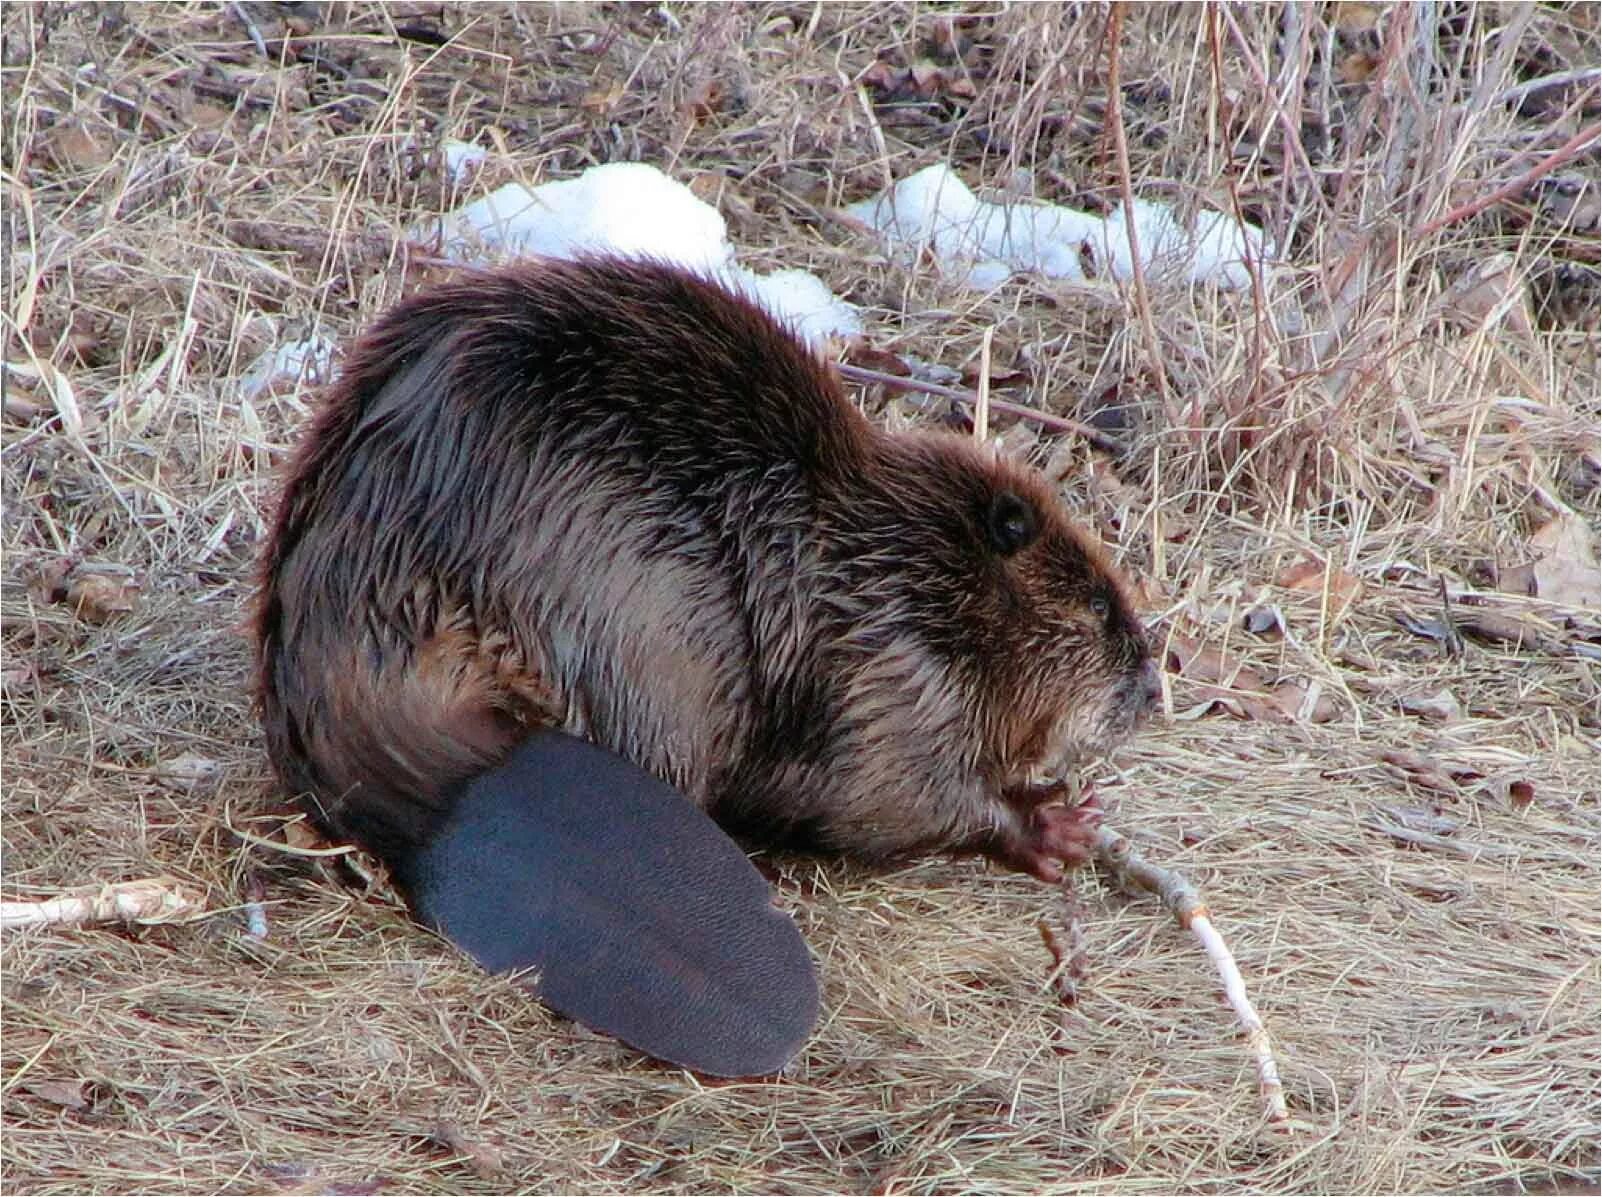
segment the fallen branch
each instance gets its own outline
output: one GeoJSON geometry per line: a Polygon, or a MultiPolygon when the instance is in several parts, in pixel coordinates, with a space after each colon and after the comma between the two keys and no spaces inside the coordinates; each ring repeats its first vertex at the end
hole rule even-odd
{"type": "Polygon", "coordinates": [[[47,900],[0,901],[0,930],[50,926],[70,926],[104,922],[160,923],[185,918],[201,912],[205,907],[204,896],[195,887],[171,877],[164,876],[89,887],[47,900]]]}
{"type": "Polygon", "coordinates": [[[1524,173],[1509,183],[1478,199],[1464,203],[1418,229],[1411,235],[1416,239],[1422,239],[1452,224],[1469,218],[1498,202],[1519,195],[1536,181],[1572,160],[1602,133],[1602,125],[1594,124],[1577,133],[1561,146],[1524,173]]]}
{"type": "MultiPolygon", "coordinates": [[[[991,397],[988,401],[989,409],[1029,421],[1049,429],[1078,435],[1100,450],[1120,456],[1127,454],[1129,448],[1124,443],[1083,422],[991,397]]],[[[924,393],[963,403],[971,408],[978,404],[977,393],[960,388],[881,371],[848,363],[836,363],[835,368],[842,377],[855,382],[884,386],[891,389],[924,393]]]]}
{"type": "Polygon", "coordinates": [[[1551,74],[1526,81],[1503,90],[1492,98],[1490,106],[1495,107],[1514,102],[1521,103],[1530,96],[1539,92],[1556,88],[1588,83],[1594,85],[1602,80],[1602,69],[1588,67],[1551,74]]]}
{"type": "Polygon", "coordinates": [[[1229,949],[1211,922],[1211,917],[1196,888],[1178,873],[1152,864],[1136,853],[1126,838],[1104,827],[1099,833],[1093,852],[1097,863],[1119,883],[1156,894],[1165,908],[1198,938],[1219,974],[1228,1000],[1246,1034],[1254,1059],[1261,1093],[1266,1103],[1269,1122],[1284,1123],[1290,1119],[1269,1035],[1249,999],[1240,971],[1229,949]]]}

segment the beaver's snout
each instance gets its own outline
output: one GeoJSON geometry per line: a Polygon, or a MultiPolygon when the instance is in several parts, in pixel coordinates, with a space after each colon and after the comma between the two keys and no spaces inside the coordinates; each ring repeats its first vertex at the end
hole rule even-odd
{"type": "Polygon", "coordinates": [[[1148,655],[1139,664],[1125,673],[1106,714],[1106,731],[1108,740],[1116,742],[1126,737],[1147,721],[1160,705],[1162,698],[1162,684],[1157,665],[1148,655]]]}
{"type": "Polygon", "coordinates": [[[1137,720],[1150,715],[1160,706],[1163,694],[1162,683],[1158,669],[1154,660],[1148,657],[1143,663],[1139,671],[1135,686],[1138,702],[1137,720]]]}

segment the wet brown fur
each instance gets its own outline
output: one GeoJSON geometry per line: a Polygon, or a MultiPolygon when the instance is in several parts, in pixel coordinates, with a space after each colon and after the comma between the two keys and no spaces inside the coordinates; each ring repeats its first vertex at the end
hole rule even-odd
{"type": "Polygon", "coordinates": [[[356,345],[294,458],[263,564],[259,613],[260,682],[270,754],[288,790],[305,796],[326,827],[393,859],[425,841],[465,780],[494,764],[532,727],[550,724],[614,749],[672,784],[730,826],[874,858],[918,848],[975,848],[1032,869],[1042,853],[1034,809],[1053,792],[1031,785],[1031,774],[1119,739],[1150,703],[1154,673],[1119,577],[1097,546],[1071,526],[1041,478],[964,439],[942,434],[889,435],[871,426],[845,399],[832,372],[753,304],[670,266],[594,259],[524,264],[468,277],[405,301],[356,345]],[[1025,545],[996,532],[997,515],[1022,511],[1025,545]]]}

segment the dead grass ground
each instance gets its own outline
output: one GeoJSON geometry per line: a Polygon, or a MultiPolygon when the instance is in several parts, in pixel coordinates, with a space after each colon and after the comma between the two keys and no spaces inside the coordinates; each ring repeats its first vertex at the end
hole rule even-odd
{"type": "Polygon", "coordinates": [[[1046,198],[1106,207],[1121,188],[1107,136],[1107,10],[1080,4],[955,9],[871,5],[482,7],[7,5],[4,14],[5,327],[3,725],[5,896],[169,872],[204,887],[218,913],[190,925],[9,934],[4,945],[2,1181],[9,1192],[990,1191],[1595,1191],[1599,1167],[1597,605],[1598,342],[1595,138],[1541,182],[1469,211],[1596,123],[1597,9],[1481,4],[1129,8],[1117,44],[1133,191],[1190,205],[1241,206],[1287,244],[1285,280],[1274,291],[1227,297],[1021,280],[983,296],[893,264],[828,215],[894,176],[948,158],[976,185],[1027,181],[1046,198]],[[1008,441],[1063,474],[1069,495],[1138,575],[1170,646],[1170,716],[1114,764],[1117,822],[1149,853],[1201,881],[1278,1042],[1297,1130],[1265,1132],[1250,1067],[1200,954],[1151,903],[1080,882],[1093,973],[1075,1011],[1054,1004],[1035,920],[1058,917],[1050,891],[970,862],[922,861],[891,873],[785,858],[780,889],[820,962],[826,1013],[816,1036],[782,1081],[705,1084],[557,1020],[410,925],[395,905],[232,835],[277,808],[254,725],[240,620],[273,472],[310,399],[295,386],[249,400],[233,380],[263,347],[317,326],[345,336],[423,276],[404,230],[454,200],[430,150],[450,134],[494,150],[477,188],[633,157],[658,164],[720,205],[752,264],[808,265],[869,311],[873,345],[964,367],[993,323],[1002,395],[1101,423],[1130,446],[1118,459],[1016,427],[1008,441]],[[1443,588],[1475,634],[1457,654],[1440,642],[1443,588]],[[259,888],[269,903],[269,936],[253,939],[236,907],[259,888]],[[1285,635],[1246,631],[1243,613],[1277,605],[1285,635]],[[185,789],[174,760],[215,761],[219,775],[185,789]]]}

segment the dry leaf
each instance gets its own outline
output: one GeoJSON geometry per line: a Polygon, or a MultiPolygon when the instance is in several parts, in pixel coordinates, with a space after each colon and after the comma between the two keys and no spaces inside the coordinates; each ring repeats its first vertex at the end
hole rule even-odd
{"type": "Polygon", "coordinates": [[[898,353],[878,347],[858,339],[848,347],[847,360],[850,364],[863,368],[900,377],[912,376],[913,371],[906,362],[898,353]]]}
{"type": "Polygon", "coordinates": [[[858,77],[858,85],[877,91],[887,91],[894,87],[899,73],[896,67],[884,60],[875,60],[858,77]]]}
{"type": "Polygon", "coordinates": [[[977,98],[977,88],[970,78],[966,74],[956,71],[951,71],[946,74],[945,89],[947,93],[960,99],[971,100],[977,98]]]}
{"type": "Polygon", "coordinates": [[[41,604],[59,604],[70,608],[85,621],[99,624],[134,608],[134,599],[142,584],[134,570],[115,563],[86,563],[70,555],[46,560],[28,562],[20,571],[33,598],[41,604]]]}
{"type": "Polygon", "coordinates": [[[1495,581],[1497,588],[1505,592],[1534,597],[1536,593],[1535,562],[1528,562],[1495,570],[1495,581]]]}
{"type": "Polygon", "coordinates": [[[31,596],[40,604],[53,604],[63,602],[66,596],[65,580],[79,562],[71,555],[40,561],[25,562],[19,571],[31,596]]]}
{"type": "Polygon", "coordinates": [[[1380,753],[1380,759],[1398,769],[1413,783],[1430,790],[1455,797],[1461,792],[1458,784],[1442,765],[1433,759],[1417,753],[1400,750],[1385,750],[1380,753]]]}
{"type": "Polygon", "coordinates": [[[1599,568],[1589,527],[1580,516],[1569,513],[1552,520],[1530,537],[1530,545],[1542,554],[1534,565],[1534,591],[1542,599],[1594,611],[1602,600],[1602,572],[1599,568]]]}
{"type": "Polygon", "coordinates": [[[944,67],[923,59],[907,67],[897,67],[882,60],[873,63],[858,76],[858,84],[875,92],[880,102],[936,99],[942,95],[972,100],[977,94],[975,85],[960,66],[944,67]]]}
{"type": "Polygon", "coordinates": [[[131,569],[122,566],[85,564],[68,577],[64,603],[80,618],[90,623],[101,624],[134,609],[136,596],[142,585],[131,569]]]}
{"type": "Polygon", "coordinates": [[[1409,826],[1405,821],[1397,821],[1396,816],[1406,817],[1409,812],[1386,807],[1381,807],[1362,820],[1363,824],[1386,835],[1400,844],[1425,851],[1437,851],[1472,860],[1487,858],[1495,859],[1507,855],[1507,850],[1500,847],[1459,839],[1453,833],[1460,829],[1460,825],[1453,825],[1451,833],[1443,834],[1420,827],[1409,826]]]}
{"type": "Polygon", "coordinates": [[[48,133],[48,154],[58,165],[71,169],[87,170],[101,167],[110,161],[109,138],[104,142],[89,131],[87,125],[82,120],[69,120],[55,126],[48,133]]]}
{"type": "Polygon", "coordinates": [[[1453,799],[1461,798],[1468,787],[1473,786],[1473,792],[1486,794],[1499,801],[1505,801],[1516,810],[1522,810],[1534,800],[1534,786],[1524,778],[1487,778],[1481,769],[1472,765],[1446,763],[1420,753],[1398,749],[1380,752],[1380,760],[1398,770],[1413,784],[1453,799]]]}
{"type": "Polygon", "coordinates": [[[1556,651],[1559,646],[1553,638],[1545,634],[1533,623],[1513,615],[1477,607],[1458,607],[1454,614],[1454,623],[1460,632],[1484,643],[1510,646],[1516,649],[1526,648],[1556,651]]]}
{"type": "MultiPolygon", "coordinates": [[[[80,308],[63,315],[45,311],[28,327],[28,340],[34,351],[36,359],[48,359],[60,364],[83,366],[96,363],[106,347],[109,330],[108,323],[94,314],[80,308]]],[[[25,374],[18,374],[18,381],[28,385],[29,393],[37,393],[25,374]]]]}
{"type": "Polygon", "coordinates": [[[1450,722],[1462,719],[1464,715],[1462,706],[1449,689],[1444,689],[1433,695],[1410,695],[1401,697],[1398,702],[1404,712],[1427,718],[1450,722]]]}
{"type": "Polygon", "coordinates": [[[1040,437],[1034,428],[1025,421],[1017,421],[997,435],[992,426],[990,441],[997,446],[1004,457],[1022,463],[1026,463],[1031,460],[1039,445],[1040,437]]]}
{"type": "Polygon", "coordinates": [[[1342,82],[1348,84],[1357,84],[1367,82],[1374,74],[1382,60],[1378,55],[1363,50],[1359,50],[1343,56],[1339,64],[1339,74],[1342,82]]]}
{"type": "Polygon", "coordinates": [[[488,1144],[469,1140],[457,1124],[442,1121],[432,1128],[428,1137],[435,1143],[465,1158],[476,1175],[485,1180],[494,1180],[504,1172],[504,1162],[500,1152],[488,1144]]]}
{"type": "Polygon", "coordinates": [[[1450,625],[1439,617],[1422,617],[1405,611],[1395,616],[1399,626],[1415,635],[1444,645],[1450,653],[1456,654],[1462,652],[1462,644],[1455,625],[1450,625]]]}
{"type": "Polygon", "coordinates": [[[21,1086],[28,1092],[52,1104],[73,1110],[85,1110],[90,1106],[86,1094],[87,1082],[82,1079],[42,1079],[33,1081],[24,1081],[21,1086]]]}
{"type": "Polygon", "coordinates": [[[1191,696],[1202,698],[1200,702],[1175,710],[1175,721],[1191,721],[1210,714],[1223,713],[1237,719],[1264,722],[1286,722],[1287,718],[1281,710],[1259,695],[1246,694],[1207,684],[1198,684],[1191,688],[1191,696]]]}
{"type": "MultiPolygon", "coordinates": [[[[989,376],[989,384],[992,389],[1019,385],[1029,381],[1029,374],[1025,371],[1017,369],[1007,370],[997,368],[993,363],[989,376]]],[[[962,379],[965,386],[977,390],[980,377],[979,362],[971,362],[962,368],[962,379]]]]}
{"type": "Polygon", "coordinates": [[[1246,631],[1258,636],[1275,640],[1282,639],[1286,631],[1283,614],[1278,606],[1270,604],[1253,607],[1244,615],[1242,622],[1246,631]]]}
{"type": "Polygon", "coordinates": [[[1534,784],[1525,778],[1504,778],[1487,779],[1480,788],[1486,794],[1498,801],[1507,803],[1514,811],[1521,811],[1527,808],[1533,803],[1535,792],[1534,784]]]}
{"type": "Polygon", "coordinates": [[[1594,180],[1578,172],[1553,175],[1539,182],[1535,190],[1539,207],[1556,224],[1581,232],[1594,231],[1602,217],[1602,197],[1594,180]]]}
{"type": "Polygon", "coordinates": [[[1322,683],[1291,679],[1281,680],[1270,687],[1257,671],[1223,656],[1217,649],[1200,645],[1184,636],[1172,635],[1168,641],[1164,664],[1167,671],[1190,681],[1180,701],[1200,699],[1176,713],[1176,718],[1191,719],[1220,710],[1237,718],[1268,722],[1310,721],[1323,723],[1336,717],[1340,710],[1332,697],[1323,691],[1322,683]]]}
{"type": "Polygon", "coordinates": [[[205,100],[198,100],[189,107],[188,119],[195,128],[205,130],[217,130],[227,124],[234,116],[234,110],[232,106],[205,100]]]}
{"type": "Polygon", "coordinates": [[[1324,723],[1332,720],[1339,714],[1339,709],[1333,697],[1325,691],[1320,682],[1287,679],[1276,683],[1269,693],[1269,699],[1287,718],[1302,722],[1324,723]]]}
{"type": "Polygon", "coordinates": [[[305,819],[294,819],[285,823],[282,828],[284,841],[289,847],[310,850],[327,848],[328,844],[325,838],[321,835],[305,819]]]}
{"type": "Polygon", "coordinates": [[[709,78],[704,80],[692,90],[684,105],[684,114],[693,121],[702,121],[715,115],[722,104],[725,96],[724,84],[716,78],[709,78]]]}
{"type": "Polygon", "coordinates": [[[32,661],[25,659],[19,661],[14,658],[0,670],[0,693],[15,695],[34,681],[36,677],[36,670],[32,661]]]}
{"type": "Polygon", "coordinates": [[[1379,23],[1382,7],[1367,0],[1342,0],[1334,5],[1330,18],[1331,25],[1339,33],[1354,34],[1376,29],[1379,23]]]}
{"type": "Polygon", "coordinates": [[[1198,682],[1225,685],[1233,689],[1260,690],[1264,682],[1255,670],[1227,659],[1217,649],[1201,645],[1187,637],[1176,634],[1169,637],[1166,647],[1165,668],[1170,672],[1198,682]]]}
{"type": "Polygon", "coordinates": [[[581,100],[581,108],[595,116],[605,117],[617,106],[627,92],[623,82],[615,83],[590,90],[581,100]]]}
{"type": "Polygon", "coordinates": [[[20,386],[36,396],[41,390],[48,396],[60,420],[62,429],[72,440],[82,440],[84,428],[83,417],[71,382],[67,375],[48,361],[40,360],[28,363],[8,361],[0,363],[0,388],[11,394],[20,386]]]}
{"type": "Polygon", "coordinates": [[[1275,584],[1288,589],[1321,589],[1326,568],[1325,563],[1311,558],[1305,558],[1283,569],[1275,580],[1275,584]]]}
{"type": "Polygon", "coordinates": [[[924,97],[933,97],[940,89],[944,71],[936,64],[924,60],[913,64],[908,70],[908,75],[915,91],[924,97]]]}
{"type": "Polygon", "coordinates": [[[43,415],[44,409],[38,405],[11,394],[5,394],[3,400],[3,414],[5,418],[19,424],[29,425],[35,422],[43,415]]]}
{"type": "Polygon", "coordinates": [[[1338,619],[1362,593],[1363,585],[1360,578],[1342,569],[1330,567],[1326,562],[1315,558],[1306,558],[1284,569],[1275,580],[1275,584],[1286,589],[1321,594],[1328,588],[1328,603],[1332,619],[1338,619]]]}
{"type": "Polygon", "coordinates": [[[1382,804],[1377,808],[1396,827],[1432,836],[1448,836],[1459,830],[1462,825],[1460,820],[1445,815],[1437,810],[1414,807],[1401,807],[1382,804]]]}
{"type": "Polygon", "coordinates": [[[201,792],[214,788],[222,778],[222,767],[219,762],[196,754],[186,753],[160,763],[155,770],[156,780],[167,788],[180,792],[201,792]]]}
{"type": "Polygon", "coordinates": [[[1533,318],[1525,277],[1512,253],[1497,254],[1471,267],[1465,277],[1455,282],[1439,300],[1437,309],[1443,317],[1471,330],[1491,327],[1503,323],[1514,332],[1527,334],[1533,331],[1533,318]]]}

